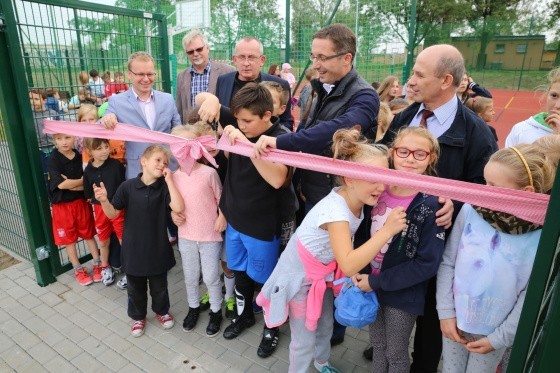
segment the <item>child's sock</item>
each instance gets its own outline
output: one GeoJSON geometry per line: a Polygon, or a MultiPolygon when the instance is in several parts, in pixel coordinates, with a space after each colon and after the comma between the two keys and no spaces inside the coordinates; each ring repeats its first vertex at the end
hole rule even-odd
{"type": "Polygon", "coordinates": [[[225,299],[227,300],[234,296],[235,279],[235,275],[232,273],[230,277],[228,276],[224,273],[224,277],[225,295],[225,299]]]}

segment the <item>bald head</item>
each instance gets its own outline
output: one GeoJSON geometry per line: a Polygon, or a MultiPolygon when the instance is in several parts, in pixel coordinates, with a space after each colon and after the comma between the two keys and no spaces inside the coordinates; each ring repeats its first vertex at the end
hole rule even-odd
{"type": "Polygon", "coordinates": [[[463,57],[459,50],[452,45],[444,44],[429,46],[421,52],[418,57],[424,53],[430,60],[436,62],[435,70],[434,72],[436,76],[441,77],[445,76],[447,74],[451,75],[453,79],[453,85],[456,89],[460,85],[462,78],[465,72],[464,61],[463,57]]]}

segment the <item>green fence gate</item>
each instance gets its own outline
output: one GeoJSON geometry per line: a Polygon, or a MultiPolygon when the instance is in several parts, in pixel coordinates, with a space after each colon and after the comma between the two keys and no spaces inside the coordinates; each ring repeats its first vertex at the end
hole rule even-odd
{"type": "MultiPolygon", "coordinates": [[[[0,11],[2,21],[0,35],[0,70],[4,73],[0,84],[2,96],[0,140],[0,244],[20,256],[33,261],[36,265],[38,283],[42,285],[55,281],[55,276],[71,268],[64,247],[56,247],[53,242],[50,224],[50,213],[45,184],[44,159],[54,147],[45,134],[41,133],[42,122],[46,117],[72,121],[77,120],[77,109],[68,109],[56,117],[46,111],[31,110],[29,95],[32,91],[46,92],[47,88],[58,90],[61,100],[67,102],[78,93],[83,84],[79,80],[79,72],[95,69],[101,74],[108,70],[113,78],[116,71],[126,73],[128,56],[134,51],[147,51],[154,57],[159,80],[155,87],[169,92],[171,87],[166,18],[161,14],[101,5],[73,0],[2,0],[0,11]]],[[[81,261],[88,261],[90,257],[84,244],[79,242],[78,251],[81,261]]]]}

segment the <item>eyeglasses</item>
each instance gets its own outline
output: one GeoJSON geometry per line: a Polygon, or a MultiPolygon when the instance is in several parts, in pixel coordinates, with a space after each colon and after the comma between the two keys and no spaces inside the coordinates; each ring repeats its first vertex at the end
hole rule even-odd
{"type": "Polygon", "coordinates": [[[401,147],[396,147],[392,149],[394,150],[394,152],[398,157],[402,158],[406,158],[411,154],[412,154],[414,159],[421,161],[425,160],[431,153],[431,152],[423,150],[411,150],[407,148],[401,147]]]}
{"type": "Polygon", "coordinates": [[[315,60],[317,60],[322,63],[326,62],[328,60],[338,57],[342,56],[348,53],[349,52],[341,52],[336,54],[328,56],[320,55],[316,56],[312,54],[314,53],[309,53],[309,57],[310,61],[315,62],[315,60]]]}
{"type": "Polygon", "coordinates": [[[239,56],[235,55],[236,59],[240,62],[246,62],[253,63],[260,59],[262,56],[263,55],[257,56],[239,56]]]}
{"type": "Polygon", "coordinates": [[[188,50],[185,52],[189,55],[193,55],[195,52],[200,54],[203,50],[206,45],[203,46],[192,50],[188,50]]]}
{"type": "Polygon", "coordinates": [[[153,79],[156,75],[156,73],[155,72],[149,73],[136,73],[129,69],[127,70],[132,73],[134,75],[142,78],[147,77],[149,79],[153,79]]]}

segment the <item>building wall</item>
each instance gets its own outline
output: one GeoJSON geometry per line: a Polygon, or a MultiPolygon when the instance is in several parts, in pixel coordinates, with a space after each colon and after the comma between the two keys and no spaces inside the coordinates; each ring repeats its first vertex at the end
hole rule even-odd
{"type": "MultiPolygon", "coordinates": [[[[537,70],[541,68],[541,63],[543,56],[545,42],[544,35],[542,39],[528,38],[518,37],[509,39],[503,38],[492,40],[488,45],[486,51],[487,56],[486,61],[486,68],[491,69],[522,70],[537,70]],[[521,52],[526,48],[526,53],[521,52]]],[[[456,46],[464,56],[467,69],[476,66],[477,56],[480,46],[479,40],[462,40],[458,38],[453,38],[452,44],[456,46]]]]}

